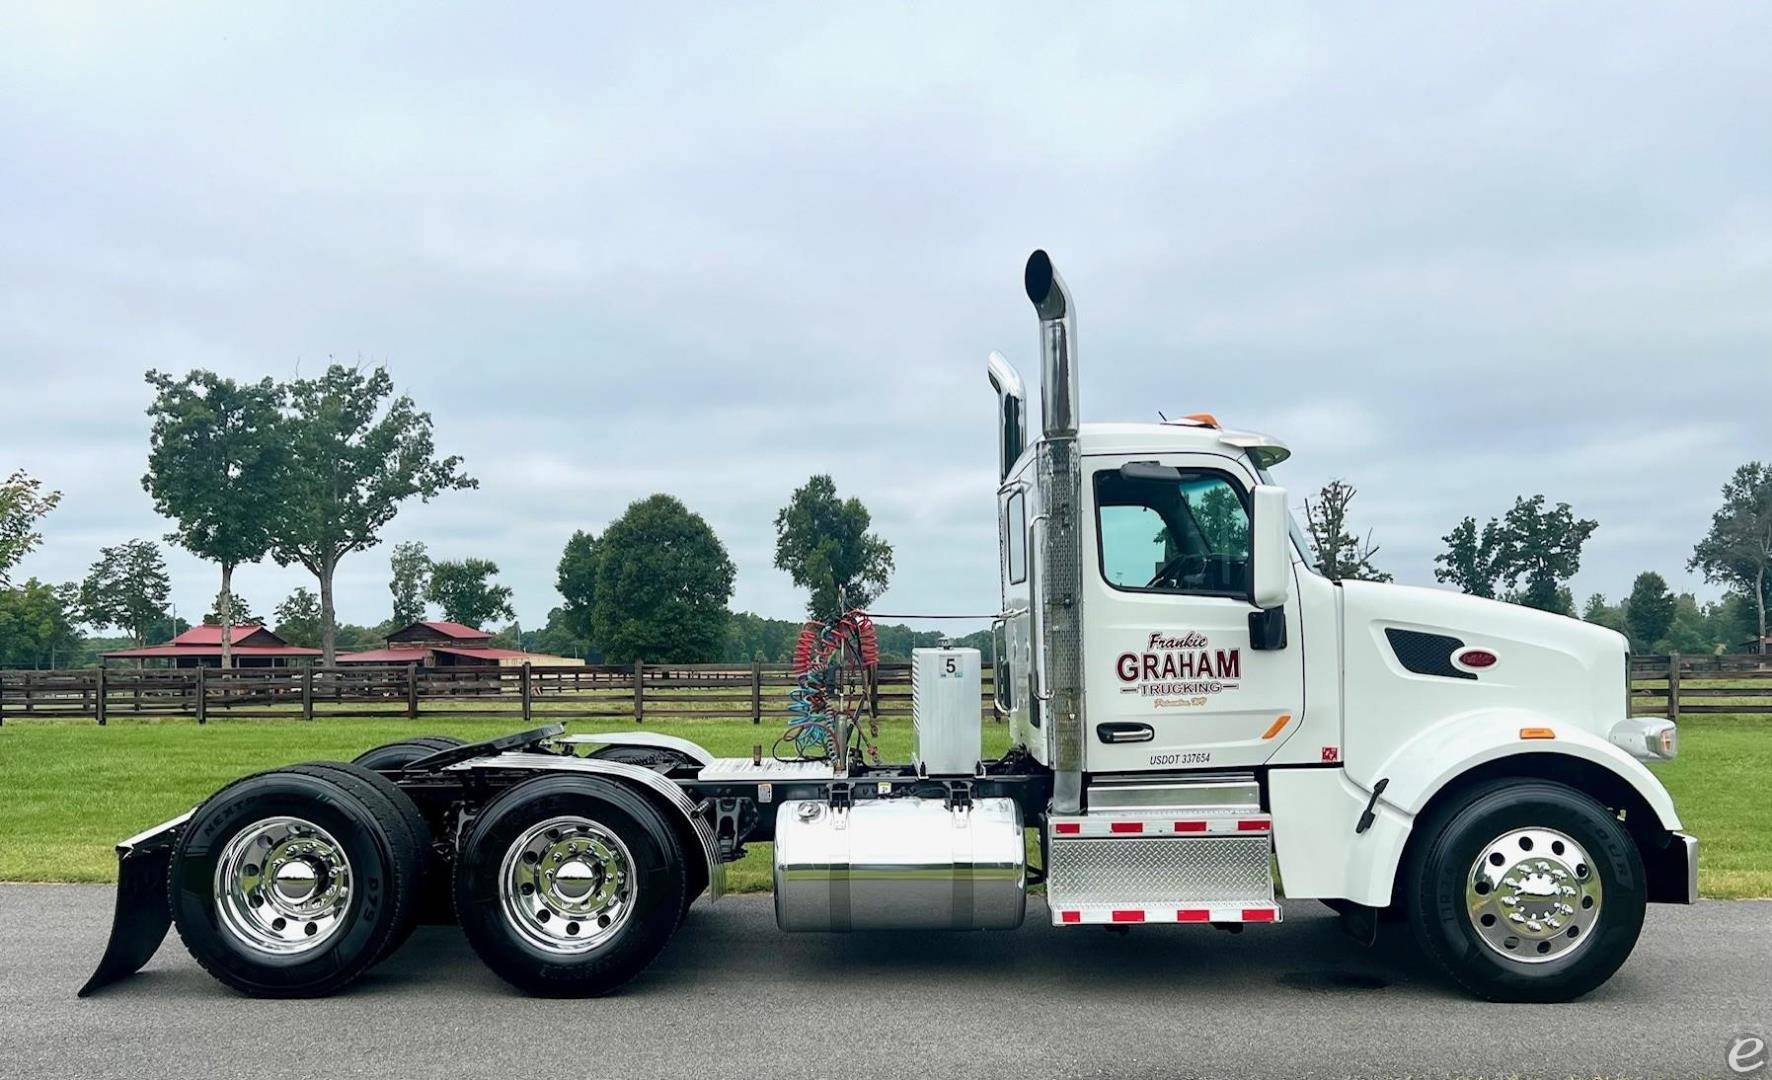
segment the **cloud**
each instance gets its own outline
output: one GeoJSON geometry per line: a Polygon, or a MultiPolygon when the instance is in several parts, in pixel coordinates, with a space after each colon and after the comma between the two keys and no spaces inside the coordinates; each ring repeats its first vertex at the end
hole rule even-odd
{"type": "MultiPolygon", "coordinates": [[[[386,536],[499,561],[526,625],[546,617],[559,548],[574,528],[602,529],[630,500],[668,489],[709,518],[739,563],[736,606],[793,617],[801,598],[771,562],[774,510],[814,471],[865,500],[899,556],[891,609],[987,611],[996,607],[991,410],[982,357],[1000,347],[1034,376],[1034,327],[1018,282],[1027,249],[1050,247],[1079,298],[1084,417],[1137,420],[1199,409],[1288,439],[1293,500],[1333,475],[1358,484],[1357,510],[1401,580],[1428,581],[1439,537],[1467,512],[1482,519],[1539,490],[1600,521],[1576,590],[1621,593],[1641,568],[1693,586],[1682,565],[1733,465],[1772,453],[1761,414],[1772,385],[1772,144],[1756,136],[1772,103],[1765,11],[1723,5],[1618,13],[1527,6],[1414,8],[1373,21],[1315,9],[1107,8],[1079,21],[1069,9],[743,7],[662,20],[631,10],[555,10],[539,21],[461,12],[250,12],[222,5],[153,13],[57,4],[0,15],[0,363],[0,454],[67,492],[25,574],[77,577],[100,544],[165,532],[142,491],[147,367],[288,376],[337,358],[382,363],[436,420],[439,446],[464,456],[483,488],[404,510],[386,536]]],[[[350,557],[339,578],[342,615],[366,623],[386,614],[386,550],[350,557]]],[[[267,565],[241,571],[238,589],[265,612],[303,578],[267,565]]],[[[214,590],[212,569],[182,556],[173,561],[180,611],[200,610],[214,590]]]]}

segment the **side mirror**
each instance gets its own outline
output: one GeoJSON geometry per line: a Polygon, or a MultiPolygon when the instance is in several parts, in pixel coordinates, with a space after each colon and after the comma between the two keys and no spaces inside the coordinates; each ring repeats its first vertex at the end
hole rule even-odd
{"type": "Polygon", "coordinates": [[[1250,570],[1249,602],[1259,609],[1266,610],[1281,607],[1289,597],[1292,574],[1286,489],[1277,486],[1259,485],[1253,489],[1252,542],[1250,570]]]}

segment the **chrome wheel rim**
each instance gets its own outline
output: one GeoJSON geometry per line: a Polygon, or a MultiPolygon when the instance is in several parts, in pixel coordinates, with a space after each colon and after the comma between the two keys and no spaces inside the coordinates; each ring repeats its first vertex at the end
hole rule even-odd
{"type": "Polygon", "coordinates": [[[214,890],[220,926],[239,943],[258,952],[282,956],[302,954],[320,948],[344,926],[351,900],[353,871],[341,845],[330,833],[304,818],[281,816],[256,821],[231,837],[217,862],[214,890]]]}
{"type": "Polygon", "coordinates": [[[620,931],[632,913],[636,896],[632,856],[620,838],[602,824],[580,816],[559,816],[535,824],[518,837],[507,850],[500,868],[501,906],[508,923],[529,943],[550,953],[581,954],[600,948],[620,931]]]}
{"type": "Polygon", "coordinates": [[[1546,827],[1511,830],[1485,845],[1473,863],[1467,879],[1466,906],[1471,925],[1488,948],[1511,961],[1530,964],[1544,963],[1568,957],[1586,945],[1601,915],[1603,892],[1598,870],[1584,848],[1567,834],[1546,827]]]}

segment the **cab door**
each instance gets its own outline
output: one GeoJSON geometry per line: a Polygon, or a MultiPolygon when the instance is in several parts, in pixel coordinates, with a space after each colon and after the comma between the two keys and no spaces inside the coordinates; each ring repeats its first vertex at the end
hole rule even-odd
{"type": "Polygon", "coordinates": [[[1044,763],[1047,749],[1032,688],[1031,587],[1029,568],[1028,524],[1034,512],[1028,506],[1037,493],[1022,477],[1011,477],[998,494],[1000,558],[1001,613],[993,624],[994,668],[993,672],[994,708],[997,718],[1008,722],[1011,744],[1025,747],[1044,763]]]}
{"type": "MultiPolygon", "coordinates": [[[[1084,485],[1095,565],[1084,567],[1086,766],[1091,773],[1257,766],[1268,759],[1300,725],[1305,704],[1298,606],[1291,596],[1282,613],[1286,628],[1284,647],[1254,648],[1250,616],[1258,612],[1248,599],[1251,491],[1257,479],[1240,459],[1207,454],[1136,459],[1120,456],[1085,458],[1084,485]]],[[[1275,635],[1265,634],[1259,644],[1273,646],[1275,635]]]]}

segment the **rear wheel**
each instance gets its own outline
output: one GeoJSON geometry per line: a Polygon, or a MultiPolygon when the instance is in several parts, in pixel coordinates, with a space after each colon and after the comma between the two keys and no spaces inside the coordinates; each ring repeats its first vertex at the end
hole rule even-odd
{"type": "Polygon", "coordinates": [[[1613,814],[1585,794],[1555,783],[1512,780],[1485,785],[1422,825],[1430,830],[1411,863],[1407,900],[1411,925],[1424,951],[1455,981],[1476,995],[1499,1001],[1547,1002],[1572,1000],[1599,986],[1624,963],[1640,934],[1646,903],[1645,874],[1636,844],[1613,814]]]}
{"type": "Polygon", "coordinates": [[[453,916],[448,896],[448,866],[435,849],[430,825],[409,795],[381,773],[354,763],[319,762],[295,768],[328,773],[368,802],[381,801],[399,817],[418,856],[418,873],[413,885],[414,902],[409,906],[405,921],[396,936],[383,951],[382,958],[393,953],[411,934],[419,922],[449,922],[453,916]]]}
{"type": "Polygon", "coordinates": [[[421,860],[406,823],[387,801],[353,778],[319,767],[296,767],[250,776],[223,789],[200,806],[182,833],[171,863],[169,889],[173,918],[190,953],[214,977],[239,991],[256,996],[297,997],[332,993],[358,977],[391,948],[409,925],[421,860]]]}
{"type": "Polygon", "coordinates": [[[684,857],[671,826],[646,798],[626,786],[601,777],[547,776],[517,785],[493,801],[478,818],[456,863],[455,892],[458,919],[472,947],[496,974],[526,992],[550,996],[594,996],[608,993],[638,974],[662,950],[677,923],[687,889],[684,857]]]}

